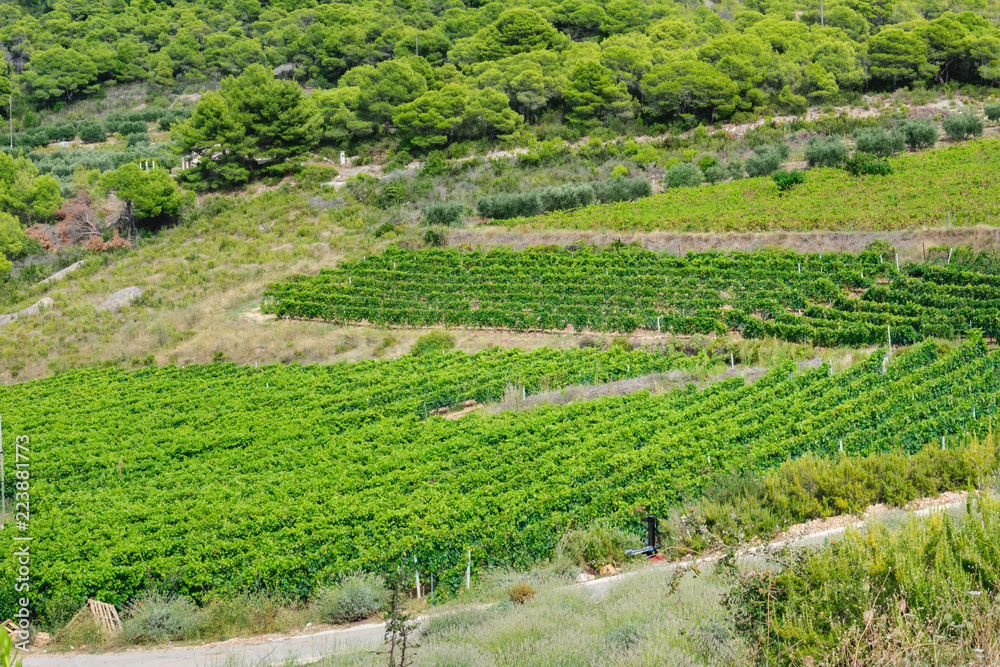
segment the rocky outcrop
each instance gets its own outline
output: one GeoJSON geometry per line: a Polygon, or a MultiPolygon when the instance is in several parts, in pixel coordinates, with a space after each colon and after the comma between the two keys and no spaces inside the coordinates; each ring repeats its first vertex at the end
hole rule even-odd
{"type": "Polygon", "coordinates": [[[139,287],[129,287],[118,291],[101,304],[98,308],[98,312],[108,311],[115,312],[131,304],[142,296],[143,292],[139,287]]]}
{"type": "Polygon", "coordinates": [[[47,307],[52,306],[54,302],[51,298],[45,297],[32,305],[15,313],[10,314],[0,315],[0,325],[4,325],[12,323],[22,317],[38,314],[42,307],[47,307]]]}
{"type": "Polygon", "coordinates": [[[81,260],[53,274],[47,278],[39,282],[39,284],[45,284],[56,281],[79,269],[84,264],[85,260],[81,260]]]}

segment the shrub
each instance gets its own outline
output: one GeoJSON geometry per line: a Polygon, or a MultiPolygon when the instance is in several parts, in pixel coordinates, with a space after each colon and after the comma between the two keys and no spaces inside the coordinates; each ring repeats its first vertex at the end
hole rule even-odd
{"type": "Polygon", "coordinates": [[[202,619],[198,633],[204,638],[226,638],[243,635],[253,635],[283,630],[289,621],[294,620],[294,613],[281,598],[259,593],[245,593],[233,596],[211,596],[200,612],[202,619]]]}
{"type": "Polygon", "coordinates": [[[447,235],[442,231],[431,229],[427,229],[423,237],[426,244],[433,247],[444,247],[447,243],[447,235]]]}
{"type": "Polygon", "coordinates": [[[138,132],[127,135],[126,139],[126,143],[129,148],[141,145],[145,145],[150,143],[150,138],[147,132],[138,132]]]}
{"type": "Polygon", "coordinates": [[[383,184],[373,202],[379,208],[386,209],[404,202],[408,197],[406,184],[402,178],[397,178],[383,184]]]}
{"type": "Polygon", "coordinates": [[[865,531],[850,531],[827,547],[801,557],[780,558],[780,567],[730,571],[731,590],[722,603],[733,612],[736,632],[758,638],[765,650],[760,663],[776,664],[787,656],[788,646],[795,645],[795,664],[899,664],[896,655],[923,655],[914,663],[935,664],[939,655],[953,655],[948,664],[996,664],[992,659],[963,660],[960,656],[982,654],[980,637],[996,638],[998,630],[995,590],[996,526],[1000,518],[1000,503],[986,494],[969,503],[961,520],[946,512],[910,519],[903,525],[890,528],[886,522],[872,521],[865,531]]]}
{"type": "Polygon", "coordinates": [[[107,140],[107,132],[103,124],[98,121],[88,120],[80,123],[77,127],[78,137],[85,143],[98,143],[107,140]]]}
{"type": "Polygon", "coordinates": [[[35,148],[47,145],[49,142],[47,133],[43,130],[36,129],[20,133],[14,136],[14,143],[15,147],[35,148]]]}
{"type": "Polygon", "coordinates": [[[435,176],[440,175],[448,171],[448,163],[445,155],[442,151],[436,150],[430,152],[426,157],[421,169],[420,174],[426,176],[435,176]]]}
{"type": "Polygon", "coordinates": [[[792,189],[794,186],[805,182],[805,175],[803,171],[799,170],[794,170],[790,171],[780,170],[772,174],[771,177],[778,187],[779,190],[783,192],[792,189]]]}
{"type": "Polygon", "coordinates": [[[716,164],[708,168],[704,172],[704,176],[706,181],[713,184],[725,179],[727,175],[726,170],[720,165],[716,164]]]}
{"type": "Polygon", "coordinates": [[[934,123],[928,120],[903,119],[897,127],[897,131],[902,137],[904,142],[911,150],[915,150],[930,147],[934,145],[938,138],[938,131],[934,123]]]}
{"type": "Polygon", "coordinates": [[[743,162],[740,160],[735,158],[728,161],[725,166],[725,170],[728,177],[734,180],[738,180],[743,178],[745,173],[743,162]]]}
{"type": "Polygon", "coordinates": [[[596,198],[604,203],[635,200],[652,195],[652,186],[648,179],[642,178],[633,178],[615,177],[608,180],[594,183],[593,187],[596,198]]]}
{"type": "Polygon", "coordinates": [[[817,137],[810,138],[805,149],[805,158],[810,168],[821,167],[835,167],[841,164],[848,156],[848,150],[842,141],[834,137],[817,137]]]}
{"type": "Polygon", "coordinates": [[[537,592],[531,585],[522,582],[514,585],[508,589],[507,594],[510,601],[518,605],[522,605],[529,601],[535,596],[537,592]]]}
{"type": "Polygon", "coordinates": [[[452,334],[443,331],[435,330],[421,336],[416,340],[411,348],[410,353],[413,356],[445,352],[455,347],[455,338],[452,334]]]}
{"type": "Polygon", "coordinates": [[[637,535],[626,532],[605,519],[597,519],[584,528],[568,530],[562,537],[556,547],[557,558],[568,560],[582,567],[599,567],[606,564],[622,563],[625,558],[624,549],[641,546],[641,541],[637,535]]]}
{"type": "Polygon", "coordinates": [[[184,120],[190,116],[190,110],[184,109],[176,109],[172,110],[166,110],[160,117],[158,123],[158,128],[162,131],[169,131],[174,124],[184,120]]]}
{"type": "Polygon", "coordinates": [[[880,159],[873,155],[866,153],[856,153],[845,162],[844,169],[854,176],[867,175],[890,175],[893,171],[892,165],[886,160],[880,159]]]}
{"type": "Polygon", "coordinates": [[[770,146],[761,146],[754,149],[754,154],[747,159],[744,166],[747,174],[751,177],[767,176],[779,169],[784,159],[787,159],[789,152],[788,146],[783,143],[770,146]]]}
{"type": "Polygon", "coordinates": [[[424,212],[424,223],[430,225],[457,226],[461,226],[463,209],[462,205],[456,202],[450,202],[430,205],[424,212]]]}
{"type": "Polygon", "coordinates": [[[198,632],[200,620],[197,608],[189,599],[174,595],[165,595],[155,592],[150,592],[128,604],[124,609],[123,636],[129,643],[161,642],[191,638],[198,632]]]}
{"type": "Polygon", "coordinates": [[[48,143],[64,141],[72,141],[77,135],[77,130],[75,125],[69,121],[48,126],[42,129],[47,133],[48,143]]]}
{"type": "Polygon", "coordinates": [[[856,149],[861,152],[869,153],[878,157],[886,158],[902,150],[904,143],[903,136],[897,132],[892,132],[880,127],[874,128],[860,128],[854,134],[856,149]]]}
{"type": "Polygon", "coordinates": [[[1000,118],[1000,103],[985,105],[983,110],[986,118],[992,122],[997,122],[1000,118]]]}
{"type": "Polygon", "coordinates": [[[346,623],[362,620],[373,615],[382,609],[388,600],[388,594],[382,577],[368,573],[358,572],[345,577],[337,584],[319,590],[313,603],[321,621],[332,623],[346,623]]]}
{"type": "Polygon", "coordinates": [[[143,132],[148,132],[148,127],[147,123],[140,121],[123,121],[105,120],[105,125],[109,132],[113,132],[125,136],[131,134],[143,132]]]}
{"type": "Polygon", "coordinates": [[[538,192],[542,210],[547,211],[568,210],[578,208],[592,204],[595,198],[594,188],[588,184],[575,185],[571,184],[567,185],[544,188],[538,192]]]}
{"type": "Polygon", "coordinates": [[[340,174],[335,167],[327,165],[307,165],[302,168],[296,176],[296,181],[300,186],[315,187],[319,187],[330,182],[340,174]]]}
{"type": "Polygon", "coordinates": [[[480,198],[477,203],[477,208],[481,216],[485,218],[502,220],[520,217],[531,217],[537,215],[541,212],[541,202],[537,192],[529,192],[520,194],[502,194],[480,198]]]}
{"type": "Polygon", "coordinates": [[[704,177],[701,171],[694,165],[690,163],[680,163],[670,168],[666,173],[664,178],[665,182],[668,187],[692,187],[697,186],[704,182],[704,177]]]}
{"type": "Polygon", "coordinates": [[[958,114],[952,114],[945,118],[942,125],[947,136],[953,141],[961,140],[971,136],[978,137],[982,135],[984,129],[982,120],[972,112],[965,112],[958,114]]]}
{"type": "Polygon", "coordinates": [[[398,233],[398,228],[394,225],[387,222],[383,223],[376,228],[374,235],[377,239],[384,235],[389,234],[398,233]]]}
{"type": "Polygon", "coordinates": [[[705,155],[698,159],[697,165],[700,170],[707,175],[707,170],[713,167],[718,166],[719,162],[718,158],[712,155],[705,155]]]}

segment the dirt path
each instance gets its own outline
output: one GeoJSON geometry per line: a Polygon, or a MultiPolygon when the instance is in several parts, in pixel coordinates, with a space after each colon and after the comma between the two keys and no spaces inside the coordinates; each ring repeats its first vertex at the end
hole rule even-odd
{"type": "MultiPolygon", "coordinates": [[[[369,623],[348,628],[323,631],[308,635],[287,636],[273,635],[251,638],[240,638],[198,646],[186,646],[97,654],[68,653],[48,654],[38,653],[38,649],[24,656],[24,667],[201,667],[219,667],[229,665],[307,664],[333,653],[370,647],[374,650],[380,647],[384,636],[384,623],[369,623]]],[[[841,534],[849,527],[861,528],[868,522],[895,514],[921,517],[937,510],[956,510],[967,502],[967,492],[950,492],[937,497],[915,500],[902,509],[878,505],[869,507],[861,516],[848,515],[810,522],[791,527],[766,546],[742,549],[737,558],[744,564],[765,563],[767,548],[821,546],[831,537],[841,534]]],[[[589,589],[598,597],[622,580],[642,570],[637,569],[618,575],[572,585],[589,589]]],[[[658,565],[667,573],[717,561],[722,554],[711,554],[701,558],[658,565]]]]}
{"type": "Polygon", "coordinates": [[[696,233],[657,231],[653,232],[616,232],[596,230],[535,230],[484,225],[476,227],[456,229],[449,232],[448,242],[450,246],[478,246],[486,248],[504,245],[518,251],[537,244],[566,246],[580,243],[606,246],[617,240],[627,244],[636,243],[647,249],[681,254],[714,250],[734,250],[753,251],[766,247],[780,247],[802,253],[833,252],[859,253],[874,240],[886,240],[896,248],[901,262],[922,260],[924,250],[936,246],[956,247],[970,246],[977,251],[1000,248],[1000,228],[986,226],[952,227],[890,231],[854,232],[819,231],[815,232],[750,232],[696,233]]]}
{"type": "Polygon", "coordinates": [[[370,623],[343,629],[331,630],[303,636],[277,636],[230,640],[197,646],[162,647],[154,650],[132,650],[116,653],[72,653],[44,654],[35,649],[23,659],[24,667],[131,667],[138,665],[145,667],[209,667],[281,664],[293,663],[306,664],[345,648],[361,648],[370,645],[374,648],[381,646],[384,634],[384,623],[370,623]]]}
{"type": "MultiPolygon", "coordinates": [[[[628,395],[643,391],[659,393],[693,383],[703,388],[710,384],[739,376],[751,384],[767,373],[768,368],[756,366],[738,366],[729,368],[721,374],[700,378],[683,369],[651,374],[633,378],[591,385],[576,385],[557,390],[546,391],[523,397],[514,396],[497,403],[465,405],[454,411],[435,412],[446,419],[455,420],[472,413],[490,415],[508,411],[528,410],[544,404],[567,404],[575,402],[595,400],[602,397],[628,395]]],[[[819,358],[798,362],[799,370],[818,367],[824,361],[819,358]]]]}

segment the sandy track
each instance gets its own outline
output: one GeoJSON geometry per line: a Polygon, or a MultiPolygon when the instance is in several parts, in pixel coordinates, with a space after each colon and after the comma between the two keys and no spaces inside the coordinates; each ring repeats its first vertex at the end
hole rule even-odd
{"type": "Polygon", "coordinates": [[[955,247],[970,246],[977,251],[992,249],[1000,250],[1000,228],[986,226],[952,227],[890,231],[844,232],[823,231],[809,232],[776,231],[772,232],[739,232],[697,233],[658,231],[648,232],[619,232],[600,230],[535,230],[486,225],[449,231],[449,246],[495,247],[505,246],[518,250],[537,245],[553,245],[566,246],[580,243],[606,246],[617,240],[627,244],[636,243],[647,249],[681,254],[713,250],[732,250],[753,251],[766,247],[780,247],[802,253],[837,252],[859,253],[874,240],[889,241],[898,252],[900,262],[922,260],[924,250],[937,246],[955,247]]]}

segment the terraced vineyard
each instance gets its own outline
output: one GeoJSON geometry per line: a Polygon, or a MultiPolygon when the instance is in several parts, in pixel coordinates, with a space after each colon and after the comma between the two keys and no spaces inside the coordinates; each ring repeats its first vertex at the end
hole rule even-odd
{"type": "Polygon", "coordinates": [[[783,194],[769,178],[755,178],[696,188],[672,188],[661,194],[630,203],[590,206],[570,211],[550,213],[538,217],[506,220],[503,225],[533,228],[702,231],[829,230],[889,230],[948,225],[950,213],[955,224],[998,224],[1000,193],[1000,141],[982,140],[889,159],[895,172],[887,176],[853,177],[843,170],[833,168],[810,170],[805,183],[783,194]]]}
{"type": "Polygon", "coordinates": [[[951,338],[976,329],[995,339],[1000,331],[1000,276],[955,267],[907,266],[897,271],[892,250],[871,250],[861,254],[798,255],[790,252],[727,253],[691,253],[683,258],[634,248],[571,251],[552,247],[515,252],[503,248],[484,253],[436,249],[417,251],[390,249],[385,254],[269,287],[264,294],[262,309],[283,316],[407,326],[439,325],[544,330],[566,329],[629,332],[640,329],[686,333],[738,330],[747,337],[774,336],[797,342],[809,341],[822,346],[883,344],[892,328],[893,343],[908,344],[932,336],[951,338]]]}
{"type": "MultiPolygon", "coordinates": [[[[751,386],[738,377],[699,391],[690,387],[652,396],[647,393],[455,421],[421,415],[423,401],[495,395],[509,379],[559,386],[596,370],[591,379],[612,379],[665,367],[673,362],[636,352],[498,352],[349,365],[240,367],[224,364],[139,370],[92,369],[0,389],[5,432],[32,436],[32,583],[40,609],[62,595],[91,596],[119,605],[149,585],[164,585],[199,598],[211,589],[238,590],[266,586],[291,595],[306,595],[327,576],[359,568],[378,572],[399,553],[414,554],[445,588],[461,582],[466,548],[473,550],[475,563],[529,563],[547,555],[569,522],[608,515],[631,527],[638,507],[660,514],[722,470],[766,466],[801,452],[912,450],[955,433],[986,428],[1000,396],[1000,356],[975,337],[950,352],[929,341],[888,362],[881,352],[839,374],[825,366],[796,374],[792,365],[778,367],[751,386]]],[[[5,558],[1,566],[3,612],[10,608],[14,561],[5,558]]],[[[11,530],[0,534],[0,547],[12,549],[11,530]]]]}

